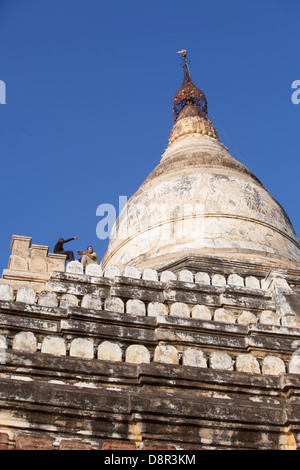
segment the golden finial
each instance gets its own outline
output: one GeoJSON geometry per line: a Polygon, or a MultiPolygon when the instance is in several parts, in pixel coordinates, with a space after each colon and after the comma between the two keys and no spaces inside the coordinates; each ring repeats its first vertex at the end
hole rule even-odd
{"type": "Polygon", "coordinates": [[[181,88],[177,92],[174,98],[173,108],[174,112],[173,116],[175,121],[176,121],[180,111],[182,110],[185,105],[190,104],[197,106],[201,114],[204,116],[207,114],[207,103],[206,98],[203,92],[196,87],[193,83],[188,66],[189,62],[186,49],[182,48],[182,50],[176,52],[182,54],[182,58],[181,60],[184,71],[184,79],[181,88]]]}

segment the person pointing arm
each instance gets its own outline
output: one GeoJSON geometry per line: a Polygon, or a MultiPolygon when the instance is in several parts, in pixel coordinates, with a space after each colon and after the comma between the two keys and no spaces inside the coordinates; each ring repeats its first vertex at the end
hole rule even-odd
{"type": "Polygon", "coordinates": [[[75,237],[68,239],[59,238],[54,248],[54,253],[59,254],[64,254],[67,256],[67,260],[72,261],[76,260],[75,259],[73,251],[68,251],[64,250],[64,244],[73,240],[78,239],[78,236],[75,236],[75,237]]]}

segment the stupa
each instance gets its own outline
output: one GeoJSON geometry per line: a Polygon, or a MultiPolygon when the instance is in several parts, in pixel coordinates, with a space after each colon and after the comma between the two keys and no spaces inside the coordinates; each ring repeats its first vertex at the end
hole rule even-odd
{"type": "Polygon", "coordinates": [[[0,449],[100,450],[108,452],[111,458],[118,451],[144,452],[144,461],[148,452],[162,464],[166,454],[172,463],[195,463],[196,450],[234,449],[287,450],[300,448],[300,251],[299,240],[285,211],[252,173],[228,153],[207,115],[207,101],[204,93],[195,86],[191,77],[186,51],[181,52],[184,72],[183,82],[174,99],[174,126],[169,137],[169,143],[158,165],[128,202],[115,225],[107,251],[100,265],[88,265],[85,272],[78,260],[65,264],[65,255],[49,253],[49,247],[32,243],[31,236],[12,235],[10,263],[0,279],[0,449]]]}
{"type": "Polygon", "coordinates": [[[189,70],[186,51],[182,50],[184,77],[182,85],[174,97],[174,114],[175,124],[169,136],[169,144],[158,165],[128,202],[116,223],[108,250],[103,260],[104,267],[110,264],[121,266],[129,263],[139,268],[156,267],[188,255],[204,255],[264,262],[269,265],[286,267],[294,263],[300,267],[300,245],[291,223],[285,211],[260,182],[247,168],[231,156],[226,148],[219,140],[218,135],[207,115],[207,101],[204,93],[194,85],[189,70]]]}

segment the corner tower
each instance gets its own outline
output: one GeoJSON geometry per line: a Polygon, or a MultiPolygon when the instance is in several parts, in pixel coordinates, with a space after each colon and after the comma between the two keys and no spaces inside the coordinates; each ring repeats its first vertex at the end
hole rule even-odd
{"type": "Polygon", "coordinates": [[[102,263],[104,268],[109,265],[123,266],[129,264],[139,268],[156,268],[190,256],[208,256],[265,263],[270,267],[279,265],[283,269],[291,265],[300,267],[300,245],[291,223],[285,211],[260,182],[246,167],[231,156],[227,149],[220,141],[217,133],[207,115],[207,101],[204,93],[195,86],[190,74],[186,50],[181,50],[184,79],[174,98],[173,113],[175,124],[169,136],[169,143],[158,165],[128,202],[118,219],[112,232],[111,239],[102,263]]]}

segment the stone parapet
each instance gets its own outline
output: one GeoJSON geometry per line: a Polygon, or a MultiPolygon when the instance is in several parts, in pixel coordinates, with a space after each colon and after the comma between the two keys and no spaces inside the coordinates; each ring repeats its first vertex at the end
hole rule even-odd
{"type": "MultiPolygon", "coordinates": [[[[0,446],[7,449],[167,449],[281,449],[300,448],[299,382],[300,372],[300,320],[298,315],[299,273],[295,271],[263,270],[245,262],[231,266],[203,260],[190,265],[183,262],[165,268],[140,270],[128,265],[123,271],[114,265],[103,269],[97,265],[83,274],[82,266],[77,261],[68,264],[66,271],[39,272],[9,270],[12,284],[5,277],[0,284],[0,446]]],[[[46,247],[30,244],[29,240],[17,239],[13,242],[19,254],[26,249],[31,250],[28,265],[51,259],[46,247]]]]}
{"type": "MultiPolygon", "coordinates": [[[[48,353],[61,356],[69,355],[92,359],[107,357],[116,357],[118,361],[125,361],[133,344],[137,350],[135,362],[144,362],[144,357],[148,357],[147,362],[162,362],[187,365],[197,363],[196,357],[200,354],[205,358],[207,368],[216,362],[212,359],[216,353],[220,364],[217,368],[226,370],[229,357],[233,372],[241,355],[245,358],[256,358],[259,367],[257,373],[263,373],[265,358],[270,356],[281,360],[278,374],[287,373],[293,370],[300,372],[295,366],[295,356],[300,356],[300,328],[271,323],[261,323],[241,324],[210,320],[195,319],[184,316],[134,316],[130,313],[121,313],[113,311],[87,309],[72,306],[50,307],[18,301],[14,302],[2,301],[0,305],[0,320],[3,327],[0,331],[3,350],[9,348],[26,351],[48,353]],[[113,352],[118,349],[119,353],[113,352]]],[[[205,362],[201,361],[202,368],[205,362]]]]}
{"type": "Polygon", "coordinates": [[[66,256],[59,254],[49,253],[49,247],[43,245],[31,244],[32,238],[25,236],[13,235],[10,248],[11,248],[11,254],[9,259],[8,268],[3,270],[2,279],[0,279],[0,284],[4,282],[11,285],[16,289],[22,286],[26,286],[34,288],[37,292],[43,290],[46,282],[49,278],[50,273],[53,271],[65,271],[66,256]]]}
{"type": "MultiPolygon", "coordinates": [[[[15,344],[15,336],[23,333],[22,345],[27,341],[25,333],[28,329],[35,339],[29,338],[29,344],[36,343],[36,351],[65,355],[69,353],[94,359],[101,357],[116,357],[122,361],[129,357],[128,349],[132,346],[140,348],[140,357],[148,357],[151,363],[155,357],[169,357],[161,348],[165,345],[172,348],[177,364],[199,363],[198,356],[204,358],[208,367],[215,362],[211,358],[213,353],[218,353],[220,358],[230,362],[234,371],[236,363],[244,364],[249,353],[257,362],[257,371],[272,370],[263,366],[264,357],[278,357],[283,363],[279,368],[281,374],[290,371],[290,362],[300,347],[300,322],[294,312],[280,314],[269,290],[246,287],[243,278],[238,275],[228,277],[222,284],[194,283],[176,280],[179,274],[174,274],[168,282],[143,280],[142,276],[127,277],[121,276],[110,277],[58,272],[52,272],[44,290],[40,292],[22,285],[15,293],[10,285],[0,284],[0,294],[1,324],[6,326],[1,337],[6,344],[15,344]],[[227,284],[229,279],[234,281],[235,286],[227,284]],[[118,348],[120,353],[111,353],[118,348]]],[[[190,274],[185,274],[191,280],[190,274]]]]}

